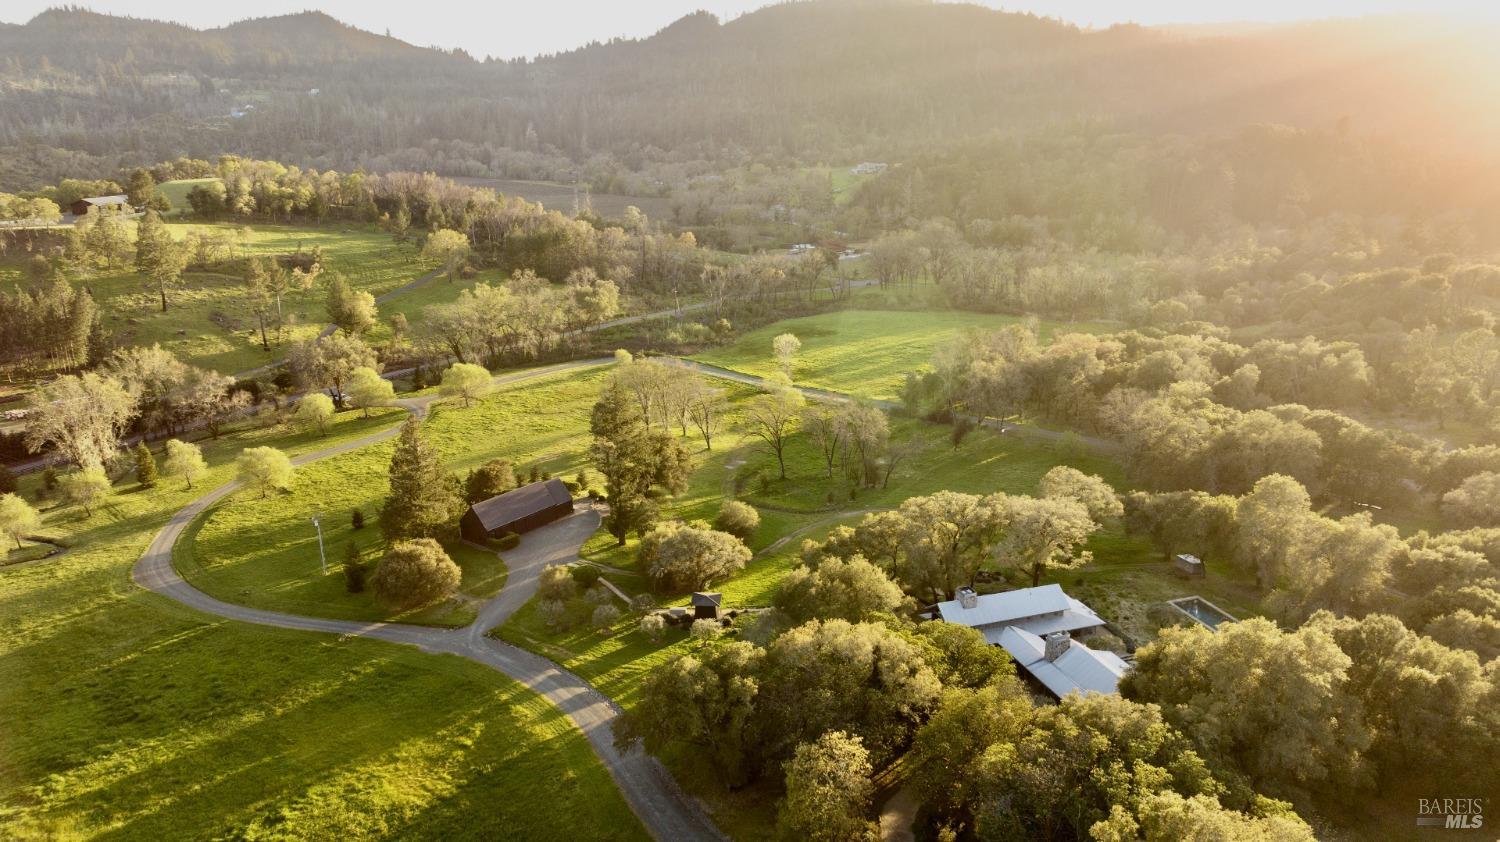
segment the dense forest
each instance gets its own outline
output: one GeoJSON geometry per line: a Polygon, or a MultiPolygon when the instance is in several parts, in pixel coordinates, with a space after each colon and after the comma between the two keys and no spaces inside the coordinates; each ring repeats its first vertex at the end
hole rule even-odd
{"type": "Polygon", "coordinates": [[[1346,20],[1208,36],[1135,27],[1085,31],[1059,21],[956,4],[824,2],[775,5],[723,24],[706,12],[687,16],[648,39],[615,41],[533,60],[478,61],[462,53],[424,49],[345,26],[320,13],[250,20],[210,31],[69,9],[48,11],[25,24],[0,29],[0,189],[14,189],[187,155],[205,158],[232,151],[321,168],[429,169],[448,174],[588,180],[599,185],[628,172],[635,190],[662,190],[727,163],[903,158],[955,140],[1072,124],[1144,133],[1229,133],[1260,122],[1355,130],[1461,153],[1494,134],[1493,88],[1473,67],[1488,60],[1489,33],[1421,19],[1346,20]]]}

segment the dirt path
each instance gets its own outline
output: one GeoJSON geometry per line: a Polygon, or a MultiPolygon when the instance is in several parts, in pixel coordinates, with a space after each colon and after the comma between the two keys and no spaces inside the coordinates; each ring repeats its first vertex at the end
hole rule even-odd
{"type": "MultiPolygon", "coordinates": [[[[546,658],[485,636],[490,629],[504,622],[535,593],[540,569],[547,564],[577,558],[578,550],[598,526],[598,511],[589,508],[527,534],[518,550],[508,554],[509,571],[504,589],[481,606],[477,619],[468,627],[452,630],[392,623],[346,621],[286,614],[222,602],[194,588],[182,578],[172,564],[172,549],[195,518],[240,487],[236,481],[207,492],[177,512],[157,534],[131,571],[138,585],[198,611],[242,622],[339,635],[354,635],[415,646],[429,653],[457,655],[486,665],[529,687],[562,710],[584,734],[648,832],[659,840],[725,840],[698,804],[683,793],[664,766],[638,748],[622,753],[613,744],[612,725],[621,712],[618,706],[579,677],[546,658]]],[[[300,465],[355,450],[394,437],[400,428],[395,427],[297,457],[293,462],[300,465]]],[[[600,364],[596,361],[579,361],[496,377],[495,383],[503,385],[565,370],[600,364]]],[[[397,403],[418,416],[425,414],[434,397],[401,400],[397,403]]]]}

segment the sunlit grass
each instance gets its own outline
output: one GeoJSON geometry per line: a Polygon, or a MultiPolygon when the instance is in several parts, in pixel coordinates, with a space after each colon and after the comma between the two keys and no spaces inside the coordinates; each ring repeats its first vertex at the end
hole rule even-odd
{"type": "MultiPolygon", "coordinates": [[[[75,279],[87,285],[100,305],[102,321],[116,345],[162,344],[187,362],[229,373],[246,370],[280,358],[285,348],[261,349],[253,315],[247,307],[240,277],[201,272],[185,273],[182,284],[169,292],[169,311],[162,314],[154,286],[128,265],[115,269],[101,269],[75,279]]],[[[319,247],[322,251],[324,271],[341,273],[353,287],[380,295],[419,277],[432,266],[420,259],[414,243],[396,244],[388,234],[366,226],[336,225],[317,227],[221,223],[210,225],[174,223],[168,228],[178,240],[194,229],[238,230],[249,227],[251,233],[241,253],[266,257],[319,247]]],[[[325,299],[326,285],[320,281],[307,291],[292,291],[283,299],[283,312],[289,325],[282,339],[289,341],[315,336],[326,322],[325,299]]]]}
{"type": "MultiPolygon", "coordinates": [[[[881,310],[843,310],[829,313],[782,321],[745,333],[731,345],[702,352],[694,357],[704,362],[760,376],[768,376],[778,370],[772,351],[772,338],[783,333],[794,333],[802,342],[792,370],[793,380],[800,385],[826,388],[868,398],[890,400],[898,399],[905,373],[930,369],[934,348],[971,329],[995,329],[1021,321],[1015,317],[952,311],[923,311],[918,313],[881,310]]],[[[1057,332],[1091,332],[1105,329],[1102,325],[1043,321],[1039,328],[1044,341],[1057,332]]]]}
{"type": "MultiPolygon", "coordinates": [[[[18,839],[115,835],[125,838],[340,838],[384,836],[435,838],[640,839],[645,834],[583,737],[555,708],[487,667],[384,643],[270,629],[206,617],[134,586],[128,572],[150,539],[176,509],[233,475],[233,457],[243,446],[269,444],[299,454],[366,434],[396,419],[361,420],[351,413],[339,417],[328,438],[276,429],[243,432],[204,445],[212,470],[191,492],[170,479],[149,492],[122,481],[108,504],[86,520],[71,509],[48,509],[43,530],[73,546],[65,555],[0,571],[0,705],[6,712],[0,747],[0,838],[18,839]]],[[[38,479],[27,477],[23,489],[34,496],[38,479]]]]}

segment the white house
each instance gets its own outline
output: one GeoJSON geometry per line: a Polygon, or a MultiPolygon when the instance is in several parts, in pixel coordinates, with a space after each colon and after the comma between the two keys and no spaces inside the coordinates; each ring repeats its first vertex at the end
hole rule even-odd
{"type": "Polygon", "coordinates": [[[1105,621],[1083,603],[1067,595],[1057,583],[981,596],[968,587],[958,589],[957,599],[935,605],[935,614],[944,621],[968,626],[981,632],[990,644],[1003,647],[1019,665],[1059,698],[1072,691],[1114,693],[1128,665],[1112,652],[1094,650],[1073,639],[1105,627],[1105,621]]]}

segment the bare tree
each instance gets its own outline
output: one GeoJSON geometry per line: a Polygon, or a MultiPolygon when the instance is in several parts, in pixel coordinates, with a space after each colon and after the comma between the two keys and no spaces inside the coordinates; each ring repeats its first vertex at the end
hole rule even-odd
{"type": "Polygon", "coordinates": [[[796,431],[804,400],[801,394],[788,386],[772,386],[772,390],[753,399],[747,408],[746,414],[752,434],[760,438],[777,458],[780,478],[786,479],[784,453],[789,437],[796,431]]]}

